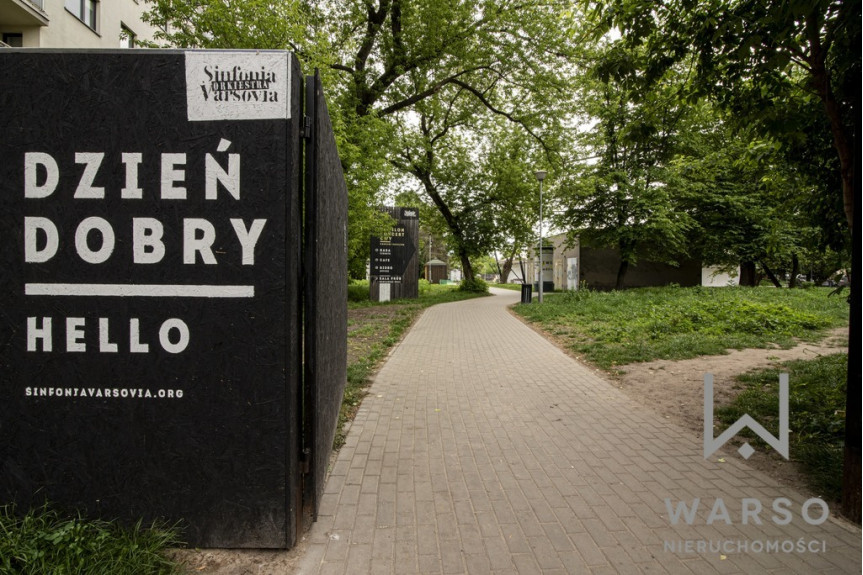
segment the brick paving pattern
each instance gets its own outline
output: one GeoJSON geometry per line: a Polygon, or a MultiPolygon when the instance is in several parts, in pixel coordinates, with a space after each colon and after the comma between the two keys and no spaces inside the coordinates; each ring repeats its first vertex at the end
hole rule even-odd
{"type": "MultiPolygon", "coordinates": [[[[494,290],[495,296],[428,308],[377,375],[331,471],[316,524],[310,532],[299,572],[323,574],[473,574],[656,573],[660,574],[861,573],[861,531],[833,517],[818,526],[806,523],[800,513],[806,498],[747,466],[733,448],[724,449],[705,462],[701,438],[672,424],[626,396],[594,372],[570,358],[511,315],[505,307],[519,300],[519,292],[494,290]],[[700,508],[691,524],[681,517],[674,526],[665,507],[667,497],[675,504],[700,499],[700,508]],[[752,516],[743,524],[741,510],[745,497],[761,502],[760,526],[752,516]],[[790,499],[791,522],[786,525],[771,507],[780,496],[790,499]],[[721,507],[707,520],[718,498],[726,505],[728,521],[721,507]]],[[[807,514],[817,520],[821,509],[812,505],[807,514]]]]}

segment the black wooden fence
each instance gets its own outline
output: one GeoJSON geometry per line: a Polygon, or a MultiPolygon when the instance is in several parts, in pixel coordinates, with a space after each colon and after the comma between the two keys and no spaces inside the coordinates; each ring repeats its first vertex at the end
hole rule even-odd
{"type": "Polygon", "coordinates": [[[323,92],[320,78],[317,74],[306,78],[306,102],[308,125],[305,174],[306,180],[306,268],[317,272],[306,274],[305,373],[306,452],[308,459],[307,487],[304,491],[307,510],[316,519],[319,498],[323,492],[327,469],[346,380],[347,328],[346,302],[347,298],[347,191],[323,92]]]}

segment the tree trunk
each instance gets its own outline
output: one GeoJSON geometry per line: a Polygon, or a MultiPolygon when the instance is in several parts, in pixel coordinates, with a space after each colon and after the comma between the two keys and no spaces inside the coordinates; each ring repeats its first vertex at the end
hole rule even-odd
{"type": "Polygon", "coordinates": [[[527,284],[525,276],[526,272],[524,264],[524,259],[520,257],[519,263],[521,272],[521,276],[522,284],[527,284]]]}
{"type": "Polygon", "coordinates": [[[621,260],[617,275],[615,289],[618,290],[622,290],[624,286],[625,277],[629,266],[629,260],[621,260]]]}
{"type": "Polygon", "coordinates": [[[744,261],[740,263],[740,270],[739,285],[745,287],[753,287],[757,286],[755,262],[750,261],[744,261]]]}
{"type": "MultiPolygon", "coordinates": [[[[859,269],[859,250],[854,229],[855,199],[858,194],[860,176],[859,149],[859,138],[861,122],[859,110],[852,109],[848,112],[856,112],[852,120],[856,130],[848,133],[840,104],[835,98],[825,64],[827,50],[820,45],[821,22],[809,17],[807,21],[807,33],[809,37],[811,58],[811,71],[816,89],[824,105],[830,124],[833,141],[840,163],[844,210],[852,237],[853,264],[852,269],[855,275],[859,269]]],[[[861,520],[861,380],[859,371],[855,371],[853,357],[859,354],[859,335],[852,326],[859,330],[859,323],[853,320],[853,309],[858,309],[859,296],[853,289],[849,301],[852,311],[849,329],[848,376],[846,390],[846,417],[842,496],[842,511],[850,519],[859,524],[861,520]]]]}
{"type": "Polygon", "coordinates": [[[508,276],[511,272],[513,264],[513,256],[509,256],[504,262],[501,272],[500,283],[507,283],[508,276]]]}
{"type": "Polygon", "coordinates": [[[859,344],[858,335],[852,326],[859,325],[858,321],[854,319],[854,309],[859,309],[857,303],[852,295],[851,310],[849,325],[849,347],[847,373],[845,435],[844,457],[841,506],[843,514],[850,520],[858,524],[861,524],[861,374],[853,367],[855,363],[854,356],[859,353],[859,344]]]}
{"type": "Polygon", "coordinates": [[[850,291],[849,302],[850,309],[848,358],[846,392],[845,440],[841,506],[843,514],[849,519],[857,524],[861,524],[861,373],[856,366],[859,359],[860,349],[859,318],[855,320],[855,314],[859,312],[860,297],[854,285],[854,280],[860,268],[860,251],[858,245],[859,233],[852,231],[852,272],[848,274],[850,291]]]}
{"type": "MultiPolygon", "coordinates": [[[[858,153],[854,148],[859,144],[846,126],[845,115],[852,112],[854,108],[843,110],[841,104],[837,101],[830,82],[830,74],[825,65],[828,50],[821,44],[822,22],[810,16],[806,21],[806,32],[809,40],[810,54],[809,62],[814,86],[823,104],[833,138],[833,144],[839,158],[843,198],[843,205],[849,228],[853,234],[854,202],[859,184],[859,164],[858,153]]],[[[860,116],[858,109],[854,121],[857,126],[857,132],[859,136],[860,116]]]]}
{"type": "Polygon", "coordinates": [[[462,264],[463,281],[473,281],[475,277],[473,269],[469,258],[464,250],[460,248],[459,253],[459,258],[462,264]]]}
{"type": "Polygon", "coordinates": [[[797,277],[799,274],[800,267],[799,264],[799,259],[796,252],[792,254],[792,268],[788,286],[789,288],[793,288],[797,287],[798,282],[797,277]]]}
{"type": "Polygon", "coordinates": [[[763,260],[760,261],[762,268],[767,276],[775,287],[779,288],[783,287],[772,271],[763,260]]]}

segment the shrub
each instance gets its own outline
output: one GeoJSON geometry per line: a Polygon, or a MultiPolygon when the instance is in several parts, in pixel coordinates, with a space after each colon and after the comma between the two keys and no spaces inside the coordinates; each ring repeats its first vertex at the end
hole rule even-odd
{"type": "Polygon", "coordinates": [[[463,279],[458,288],[458,291],[476,293],[487,293],[489,289],[487,283],[480,278],[475,278],[472,280],[463,279]]]}
{"type": "Polygon", "coordinates": [[[351,281],[348,286],[347,292],[348,302],[361,302],[370,300],[370,290],[368,281],[351,281]]]}

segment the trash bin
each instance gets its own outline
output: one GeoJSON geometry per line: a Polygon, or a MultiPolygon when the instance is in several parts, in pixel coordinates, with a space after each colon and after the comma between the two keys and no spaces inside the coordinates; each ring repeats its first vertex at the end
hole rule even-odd
{"type": "Polygon", "coordinates": [[[521,289],[521,303],[526,304],[531,303],[532,299],[532,292],[533,286],[530,284],[522,284],[521,289]]]}

